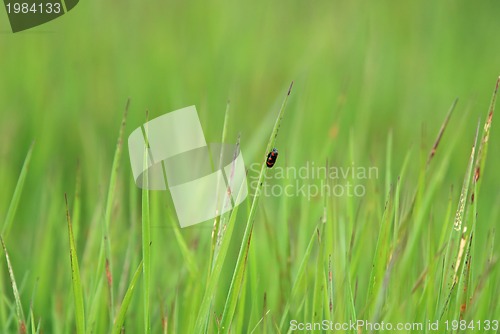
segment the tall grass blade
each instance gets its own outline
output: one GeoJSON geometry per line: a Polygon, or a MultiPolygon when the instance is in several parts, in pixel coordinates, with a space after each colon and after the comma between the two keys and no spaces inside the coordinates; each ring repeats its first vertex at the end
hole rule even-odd
{"type": "Polygon", "coordinates": [[[34,140],[29,149],[24,162],[10,203],[4,222],[1,233],[3,239],[7,239],[9,233],[16,213],[18,208],[19,202],[23,191],[24,185],[29,167],[34,146],[34,140]]]}
{"type": "Polygon", "coordinates": [[[130,99],[128,99],[126,103],[125,110],[123,115],[115,150],[112,166],[106,203],[104,224],[103,225],[104,244],[105,256],[105,268],[108,286],[110,309],[109,315],[111,324],[113,323],[114,317],[114,295],[112,281],[112,276],[113,270],[111,252],[111,239],[109,233],[109,229],[113,207],[117,176],[123,149],[123,139],[127,116],[130,103],[130,99]]]}
{"type": "Polygon", "coordinates": [[[84,308],[83,293],[80,274],[79,270],[78,259],[71,220],[69,211],[67,197],[65,193],[66,212],[66,216],[68,225],[68,229],[70,252],[70,257],[72,273],[72,282],[74,298],[75,310],[76,332],[79,334],[85,333],[85,323],[84,308]]]}
{"type": "MultiPolygon", "coordinates": [[[[244,273],[253,229],[254,219],[257,209],[260,193],[258,188],[251,206],[242,242],[238,256],[230,287],[223,312],[221,323],[221,333],[229,333],[231,323],[235,311],[239,293],[243,280],[244,273]]],[[[263,156],[269,152],[275,144],[281,122],[283,118],[285,109],[293,84],[292,82],[279,112],[265,152],[263,156]]],[[[265,160],[263,160],[257,184],[260,188],[266,174],[267,169],[265,160]]]]}
{"type": "MultiPolygon", "coordinates": [[[[151,331],[150,306],[151,263],[151,237],[150,214],[150,205],[148,185],[148,174],[146,171],[143,175],[143,184],[141,205],[142,217],[142,238],[143,272],[143,290],[144,312],[144,333],[149,334],[151,331]]],[[[145,141],[144,158],[144,166],[147,166],[149,146],[147,127],[143,127],[145,141]]],[[[149,118],[147,113],[146,119],[149,118]]]]}
{"type": "MultiPolygon", "coordinates": [[[[210,276],[212,269],[212,265],[216,251],[217,242],[220,230],[220,221],[222,217],[216,213],[216,217],[214,220],[214,224],[212,232],[211,249],[208,268],[208,277],[210,276]]],[[[221,140],[221,144],[226,142],[228,123],[229,125],[229,113],[230,101],[228,100],[227,102],[224,119],[222,135],[221,140]]],[[[222,166],[223,155],[224,151],[224,145],[222,145],[219,160],[218,167],[222,166]]],[[[221,205],[223,203],[218,203],[216,207],[222,210],[221,205]]],[[[216,194],[219,194],[219,189],[216,189],[216,194]]]]}
{"type": "Polygon", "coordinates": [[[448,297],[442,307],[441,316],[442,318],[451,298],[454,294],[454,290],[458,281],[457,273],[462,262],[462,257],[466,242],[465,233],[467,228],[464,222],[464,214],[468,202],[467,198],[471,182],[471,178],[474,164],[474,159],[478,136],[480,123],[478,123],[475,137],[465,175],[456,212],[452,230],[451,228],[445,259],[445,268],[448,269],[442,272],[446,275],[443,279],[443,285],[451,284],[448,290],[448,297]]]}
{"type": "Polygon", "coordinates": [[[26,323],[22,307],[20,295],[15,278],[12,266],[4,241],[3,237],[0,237],[1,244],[4,251],[7,265],[10,279],[13,292],[15,301],[16,313],[18,324],[18,332],[22,334],[26,333],[26,323]]]}
{"type": "Polygon", "coordinates": [[[318,227],[315,227],[313,232],[310,238],[306,249],[304,255],[302,259],[295,279],[291,290],[291,294],[289,295],[287,303],[285,306],[279,326],[279,331],[284,333],[284,327],[286,319],[291,307],[292,303],[296,298],[299,292],[301,285],[301,283],[306,271],[308,262],[309,261],[317,234],[318,227]]]}
{"type": "Polygon", "coordinates": [[[458,102],[458,96],[453,102],[447,114],[443,123],[442,124],[437,137],[432,148],[430,153],[429,154],[427,162],[427,167],[435,155],[436,152],[443,135],[446,128],[453,112],[458,102]]]}
{"type": "MultiPolygon", "coordinates": [[[[500,76],[497,80],[488,111],[488,115],[485,122],[482,134],[481,141],[478,151],[476,162],[474,169],[474,183],[477,183],[477,191],[479,191],[482,179],[480,177],[481,173],[483,173],[487,154],[489,137],[492,121],[496,103],[496,99],[499,86],[500,82],[500,76]]],[[[472,196],[476,195],[473,192],[472,196]]],[[[471,198],[474,200],[474,197],[471,198]]]]}
{"type": "MultiPolygon", "coordinates": [[[[225,231],[222,237],[218,251],[215,257],[211,274],[208,281],[198,313],[194,330],[195,333],[204,333],[206,330],[210,315],[210,309],[213,297],[215,296],[217,284],[218,284],[223,265],[229,248],[234,228],[237,215],[240,205],[234,207],[230,214],[228,223],[224,226],[224,221],[223,219],[221,229],[225,231]]],[[[238,202],[241,195],[241,190],[236,201],[238,202]]]]}
{"type": "Polygon", "coordinates": [[[142,272],[143,262],[141,261],[133,276],[129,286],[126,292],[123,300],[117,315],[113,328],[113,334],[120,334],[122,331],[122,327],[124,323],[126,314],[129,306],[139,278],[142,272]]]}

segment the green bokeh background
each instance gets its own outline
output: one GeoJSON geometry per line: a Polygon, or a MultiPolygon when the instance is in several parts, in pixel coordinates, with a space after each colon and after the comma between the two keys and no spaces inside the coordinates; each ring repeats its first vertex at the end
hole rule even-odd
{"type": "MultiPolygon", "coordinates": [[[[131,101],[125,136],[145,121],[147,109],[151,118],[188,105],[196,105],[208,142],[219,141],[227,99],[231,99],[231,114],[228,137],[234,142],[239,133],[246,163],[260,162],[277,109],[292,79],[295,83],[278,141],[279,164],[301,166],[307,161],[349,166],[348,145],[354,144],[356,165],[379,167],[380,179],[375,181],[371,194],[378,204],[383,203],[386,168],[385,158],[388,133],[393,135],[392,176],[398,173],[407,151],[414,148],[407,187],[416,186],[419,166],[418,151],[422,146],[428,152],[454,98],[460,99],[437,156],[451,149],[449,166],[429,215],[437,215],[433,223],[440,223],[453,185],[453,198],[456,204],[478,120],[484,121],[500,66],[500,3],[496,1],[421,1],[417,2],[369,1],[197,1],[111,2],[86,0],[58,20],[21,33],[11,34],[6,13],[0,10],[0,218],[5,216],[28,148],[35,141],[32,161],[14,226],[6,242],[19,280],[26,279],[23,301],[28,305],[35,277],[40,277],[36,314],[44,314],[43,307],[60,309],[70,288],[69,266],[63,193],[73,194],[78,161],[82,172],[81,230],[88,237],[90,222],[101,217],[120,120],[128,97],[131,101]],[[328,142],[332,149],[323,155],[328,142]]],[[[166,218],[152,223],[157,244],[157,263],[166,267],[154,269],[154,290],[165,284],[161,296],[169,304],[182,260],[166,218]],[[159,272],[171,265],[174,278],[159,272]]],[[[136,191],[131,185],[131,174],[126,149],[120,167],[116,216],[112,224],[116,276],[120,276],[121,265],[130,230],[129,193],[136,191]]],[[[500,132],[494,120],[478,213],[497,227],[499,203],[500,132]]],[[[261,203],[271,222],[278,221],[282,203],[279,198],[270,198],[261,203]]],[[[210,236],[210,224],[181,231],[191,243],[210,236]]],[[[266,230],[257,223],[251,246],[267,252],[266,230]]],[[[261,263],[261,281],[276,291],[280,283],[265,275],[266,262],[261,263]]],[[[302,219],[293,234],[312,229],[319,215],[311,213],[310,226],[302,219]]],[[[42,320],[49,332],[70,315],[42,320]]],[[[485,240],[485,231],[478,233],[478,240],[485,240]]],[[[164,193],[157,201],[170,200],[164,193]]],[[[91,271],[92,262],[81,264],[91,271]]],[[[231,270],[222,279],[228,283],[231,270]]],[[[299,207],[299,199],[289,205],[299,207]]],[[[281,304],[277,297],[269,303],[281,304]]],[[[86,240],[79,238],[81,249],[86,240]]]]}

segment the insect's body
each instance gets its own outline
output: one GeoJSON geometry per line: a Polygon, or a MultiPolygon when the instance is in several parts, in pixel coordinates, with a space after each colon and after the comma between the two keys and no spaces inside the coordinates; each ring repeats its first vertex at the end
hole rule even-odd
{"type": "Polygon", "coordinates": [[[278,151],[276,148],[272,148],[274,149],[269,153],[267,157],[266,164],[268,168],[272,168],[274,165],[276,161],[278,155],[278,151]]]}

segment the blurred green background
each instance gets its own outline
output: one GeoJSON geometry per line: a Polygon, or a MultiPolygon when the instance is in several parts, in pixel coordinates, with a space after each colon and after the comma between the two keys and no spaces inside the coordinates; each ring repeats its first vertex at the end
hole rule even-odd
{"type": "MultiPolygon", "coordinates": [[[[377,217],[383,209],[388,184],[394,184],[408,150],[413,149],[404,186],[407,193],[402,201],[407,203],[418,181],[419,149],[429,152],[453,99],[460,98],[435,159],[439,161],[445,155],[451,159],[427,215],[434,226],[423,234],[432,239],[433,228],[441,231],[443,220],[450,195],[455,209],[479,118],[484,123],[494,85],[500,72],[500,2],[444,1],[411,2],[325,1],[311,2],[289,1],[157,1],[151,2],[81,1],[75,9],[55,21],[21,33],[12,34],[4,10],[0,14],[0,218],[6,214],[29,145],[35,141],[32,159],[13,228],[5,241],[18,280],[26,313],[37,277],[39,281],[34,304],[35,318],[42,317],[42,328],[48,333],[71,329],[71,282],[64,204],[64,192],[73,204],[78,163],[81,168],[81,204],[78,245],[84,289],[88,288],[85,277],[94,275],[93,258],[98,252],[100,225],[92,223],[102,219],[117,133],[128,97],[131,101],[125,136],[145,121],[147,109],[150,119],[188,105],[196,104],[208,143],[220,140],[227,99],[231,101],[228,138],[235,142],[239,133],[246,164],[262,161],[267,138],[280,104],[292,79],[295,83],[277,143],[282,166],[300,166],[309,161],[345,166],[352,164],[379,167],[379,180],[370,180],[368,199],[355,200],[353,207],[371,206],[362,217],[377,217]],[[389,133],[393,142],[391,166],[386,163],[386,150],[389,133]],[[384,179],[390,167],[392,180],[384,179]]],[[[321,200],[308,202],[298,198],[283,204],[283,198],[266,198],[261,204],[252,244],[256,271],[251,271],[259,286],[258,305],[262,305],[262,291],[268,291],[271,309],[282,309],[285,297],[280,294],[280,279],[271,262],[262,261],[273,248],[269,232],[259,220],[267,217],[284,257],[287,242],[280,240],[280,224],[289,226],[294,257],[288,258],[293,270],[321,214],[321,200]]],[[[190,287],[183,284],[183,258],[177,246],[170,217],[160,213],[170,200],[167,194],[154,194],[153,214],[153,328],[160,329],[161,313],[169,313],[177,290],[189,291],[190,287]]],[[[128,256],[136,268],[140,255],[140,193],[133,185],[126,144],[118,176],[111,231],[115,284],[117,290],[128,256]]],[[[498,153],[500,133],[494,119],[477,218],[487,220],[488,229],[498,227],[500,157],[498,153]]],[[[180,231],[201,265],[209,243],[211,222],[180,231]]],[[[228,284],[239,245],[236,239],[222,282],[228,284]]],[[[128,322],[141,329],[142,311],[135,307],[128,322]]],[[[7,271],[3,269],[3,292],[12,300],[7,271]]],[[[368,228],[364,238],[371,247],[377,241],[368,228]]],[[[486,240],[486,229],[477,232],[478,240],[486,240]]],[[[216,309],[226,298],[222,291],[216,309]]],[[[2,328],[16,328],[11,321],[2,328]]],[[[344,202],[339,199],[339,216],[344,202]]]]}

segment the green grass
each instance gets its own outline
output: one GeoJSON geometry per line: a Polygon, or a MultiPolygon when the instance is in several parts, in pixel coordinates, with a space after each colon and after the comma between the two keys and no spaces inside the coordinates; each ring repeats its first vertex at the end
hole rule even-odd
{"type": "MultiPolygon", "coordinates": [[[[72,12],[44,26],[19,34],[0,34],[0,212],[3,255],[0,259],[0,333],[292,333],[291,322],[333,321],[440,322],[440,333],[446,332],[445,321],[500,320],[498,222],[500,217],[498,131],[495,109],[498,69],[498,4],[465,2],[373,3],[324,1],[313,4],[257,2],[132,3],[119,7],[107,2],[81,2],[72,12]],[[262,189],[258,195],[251,194],[237,207],[210,221],[181,230],[169,191],[145,191],[134,186],[125,138],[146,120],[194,103],[197,107],[207,142],[235,143],[245,159],[249,186],[262,189]],[[377,167],[376,178],[280,177],[280,168],[297,168],[314,163],[314,167],[377,167]],[[366,190],[362,196],[341,196],[268,194],[266,190],[297,187],[296,181],[308,189],[324,184],[332,188],[349,182],[366,190]],[[265,157],[274,146],[280,151],[274,169],[265,168],[265,157]],[[290,81],[294,90],[287,96],[290,81]]],[[[0,19],[0,29],[7,30],[6,20],[0,19]]]]}

